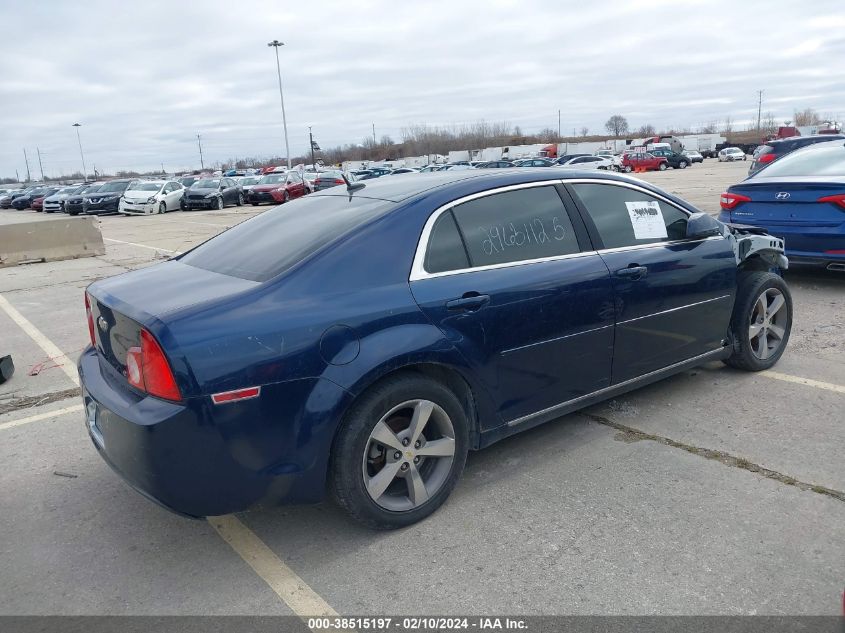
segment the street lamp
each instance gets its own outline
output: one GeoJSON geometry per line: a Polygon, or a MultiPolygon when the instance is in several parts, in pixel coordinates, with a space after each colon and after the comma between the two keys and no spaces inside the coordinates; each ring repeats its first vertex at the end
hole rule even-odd
{"type": "Polygon", "coordinates": [[[82,148],[80,135],[79,131],[79,127],[82,125],[78,123],[74,123],[72,126],[76,128],[76,130],[80,152],[81,157],[83,166],[83,181],[87,181],[87,171],[85,163],[84,156],[82,148]]]}
{"type": "Polygon", "coordinates": [[[270,47],[274,47],[276,56],[278,77],[283,125],[284,129],[287,163],[288,170],[291,168],[291,163],[289,146],[285,110],[280,69],[279,54],[279,48],[285,44],[277,40],[274,40],[266,45],[270,47]]]}

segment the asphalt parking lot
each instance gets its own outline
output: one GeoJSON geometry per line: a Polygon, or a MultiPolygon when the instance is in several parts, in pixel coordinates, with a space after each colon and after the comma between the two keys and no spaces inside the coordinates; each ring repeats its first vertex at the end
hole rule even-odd
{"type": "MultiPolygon", "coordinates": [[[[0,356],[11,352],[18,372],[0,391],[0,614],[431,614],[840,614],[845,583],[845,424],[845,275],[792,271],[788,275],[794,298],[794,326],[788,350],[774,370],[751,375],[712,363],[508,439],[470,456],[464,476],[447,504],[429,519],[403,530],[379,534],[360,528],[330,503],[308,507],[260,508],[232,517],[195,521],[174,516],[129,489],[100,459],[87,436],[75,379],[75,359],[88,340],[82,291],[91,281],[155,263],[267,208],[242,207],[216,211],[101,218],[106,256],[0,269],[0,356]]],[[[720,192],[744,176],[748,163],[724,164],[710,160],[686,170],[643,174],[644,178],[715,214],[720,192]]],[[[20,216],[33,212],[0,211],[0,225],[20,216]]]]}

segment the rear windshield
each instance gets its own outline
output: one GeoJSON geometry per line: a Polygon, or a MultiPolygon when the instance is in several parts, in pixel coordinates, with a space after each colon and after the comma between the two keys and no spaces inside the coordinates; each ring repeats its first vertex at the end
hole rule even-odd
{"type": "Polygon", "coordinates": [[[321,247],[354,228],[386,212],[394,203],[374,199],[343,196],[308,196],[295,201],[287,203],[244,222],[206,242],[182,257],[181,262],[207,270],[248,280],[262,282],[272,278],[290,268],[321,247]]]}
{"type": "Polygon", "coordinates": [[[845,143],[838,141],[827,144],[818,144],[790,153],[776,161],[771,163],[759,173],[761,177],[803,177],[807,176],[824,177],[828,176],[845,177],[845,143]]]}

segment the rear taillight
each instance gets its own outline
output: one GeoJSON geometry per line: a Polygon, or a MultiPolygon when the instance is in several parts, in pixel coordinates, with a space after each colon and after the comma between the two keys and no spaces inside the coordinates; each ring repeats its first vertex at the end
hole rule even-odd
{"type": "Polygon", "coordinates": [[[845,209],[845,194],[836,194],[834,195],[820,197],[818,200],[819,203],[830,203],[835,204],[845,209]]]}
{"type": "Polygon", "coordinates": [[[181,399],[181,395],[170,366],[160,346],[153,336],[148,331],[141,329],[140,334],[141,345],[129,348],[126,358],[127,380],[132,386],[151,395],[168,400],[177,401],[181,399]]]}
{"type": "Polygon", "coordinates": [[[761,154],[757,159],[757,162],[761,164],[766,164],[772,162],[776,159],[776,154],[772,153],[761,154]]]}
{"type": "Polygon", "coordinates": [[[85,306],[89,332],[90,340],[92,347],[96,347],[94,324],[90,302],[89,297],[86,292],[84,296],[85,300],[85,306]]]}
{"type": "Polygon", "coordinates": [[[720,205],[722,209],[731,210],[735,208],[740,204],[746,202],[750,202],[751,198],[747,196],[734,193],[726,192],[721,194],[720,201],[720,205]]]}

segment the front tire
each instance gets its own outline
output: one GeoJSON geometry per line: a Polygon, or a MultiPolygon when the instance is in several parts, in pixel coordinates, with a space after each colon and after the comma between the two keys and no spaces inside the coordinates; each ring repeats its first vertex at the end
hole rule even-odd
{"type": "Polygon", "coordinates": [[[759,371],[771,368],[780,358],[785,350],[791,331],[793,311],[791,293],[786,283],[779,275],[770,272],[754,271],[740,274],[736,301],[730,327],[733,344],[733,354],[723,362],[727,365],[748,371],[759,371]]]}
{"type": "Polygon", "coordinates": [[[224,197],[220,196],[216,198],[216,210],[223,210],[225,205],[224,204],[223,198],[224,197]]]}
{"type": "Polygon", "coordinates": [[[660,163],[658,166],[658,170],[661,171],[665,171],[667,168],[665,161],[664,163],[660,163]]]}
{"type": "Polygon", "coordinates": [[[681,169],[685,169],[688,165],[685,161],[681,161],[679,164],[679,168],[681,169]]]}
{"type": "Polygon", "coordinates": [[[244,205],[244,197],[243,193],[239,193],[238,196],[238,202],[237,206],[239,206],[239,207],[244,205]]]}
{"type": "Polygon", "coordinates": [[[459,479],[464,467],[468,450],[468,421],[458,398],[441,383],[426,377],[409,373],[388,378],[362,395],[345,416],[333,446],[329,479],[331,490],[339,505],[357,521],[373,529],[395,529],[415,523],[430,515],[444,503],[459,479]]]}
{"type": "Polygon", "coordinates": [[[161,214],[165,214],[167,210],[166,205],[167,204],[163,201],[159,203],[158,213],[161,214]]]}
{"type": "Polygon", "coordinates": [[[632,169],[633,168],[629,165],[626,165],[624,168],[625,173],[631,173],[632,169]]]}

